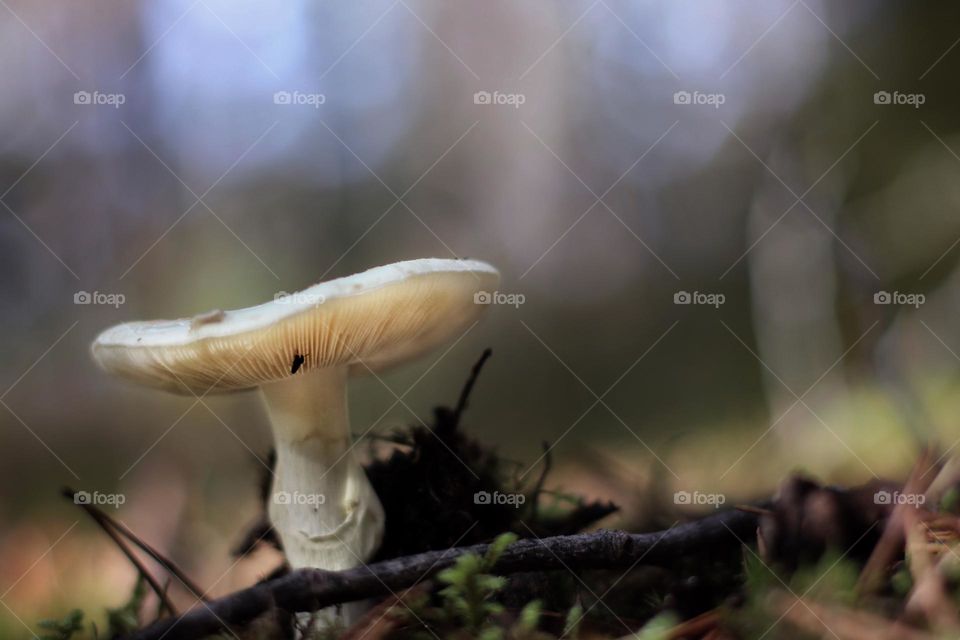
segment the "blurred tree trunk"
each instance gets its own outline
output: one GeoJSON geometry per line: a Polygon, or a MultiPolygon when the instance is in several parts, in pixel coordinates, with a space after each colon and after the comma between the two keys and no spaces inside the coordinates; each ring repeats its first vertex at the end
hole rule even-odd
{"type": "MultiPolygon", "coordinates": [[[[831,194],[823,197],[824,183],[818,185],[819,196],[807,195],[805,199],[824,225],[800,202],[783,216],[795,197],[768,171],[753,200],[749,215],[747,247],[757,242],[748,255],[753,323],[759,356],[763,362],[764,388],[771,421],[784,444],[791,448],[814,439],[822,442],[825,428],[804,404],[809,404],[819,415],[823,402],[846,393],[846,383],[840,366],[825,374],[843,353],[845,348],[839,326],[836,307],[837,279],[837,241],[824,224],[834,228],[839,200],[839,189],[827,187],[831,194]]],[[[817,178],[810,176],[791,159],[803,156],[800,150],[781,145],[764,161],[798,196],[817,178]]]]}

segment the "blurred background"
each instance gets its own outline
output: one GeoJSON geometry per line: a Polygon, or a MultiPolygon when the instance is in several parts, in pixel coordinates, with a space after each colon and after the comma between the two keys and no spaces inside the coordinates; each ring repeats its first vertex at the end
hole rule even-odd
{"type": "Polygon", "coordinates": [[[6,636],[30,636],[38,618],[123,602],[135,575],[107,538],[58,493],[60,486],[125,496],[115,516],[178,562],[216,595],[244,586],[278,562],[267,554],[236,565],[227,550],[256,512],[257,456],[270,449],[269,429],[255,393],[197,400],[134,388],[98,372],[87,347],[104,327],[130,320],[188,316],[211,309],[249,306],[329,278],[416,257],[471,257],[493,262],[504,277],[487,317],[451,347],[387,375],[351,383],[351,413],[357,434],[429,421],[433,405],[453,403],[471,364],[488,345],[495,352],[476,389],[466,422],[469,432],[518,462],[518,475],[537,475],[545,440],[553,447],[553,485],[626,504],[620,524],[679,490],[724,492],[729,502],[769,494],[788,469],[801,468],[838,483],[903,476],[923,442],[935,441],[947,452],[959,441],[960,263],[959,7],[869,2],[621,2],[290,1],[272,4],[218,0],[47,2],[0,0],[0,269],[0,350],[0,627],[6,636]]]}

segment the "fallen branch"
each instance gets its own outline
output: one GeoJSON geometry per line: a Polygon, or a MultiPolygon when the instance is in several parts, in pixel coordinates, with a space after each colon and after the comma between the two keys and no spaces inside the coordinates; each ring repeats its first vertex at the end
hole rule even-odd
{"type": "MultiPolygon", "coordinates": [[[[162,619],[129,636],[130,640],[193,640],[214,634],[226,628],[240,627],[276,607],[291,612],[307,612],[349,602],[396,594],[452,565],[458,557],[468,553],[483,555],[489,545],[482,544],[408,556],[337,572],[314,569],[301,569],[281,577],[197,606],[180,616],[162,619]]],[[[672,566],[687,557],[707,553],[713,556],[724,551],[737,551],[743,542],[753,538],[757,524],[757,515],[735,510],[720,513],[659,532],[639,534],[611,531],[536,539],[523,539],[510,546],[495,565],[494,572],[501,575],[530,571],[620,569],[642,563],[651,566],[672,566]]]]}

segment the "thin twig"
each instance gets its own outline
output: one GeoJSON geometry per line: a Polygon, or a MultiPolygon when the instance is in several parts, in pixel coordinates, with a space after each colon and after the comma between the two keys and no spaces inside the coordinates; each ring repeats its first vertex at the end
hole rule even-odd
{"type": "Polygon", "coordinates": [[[475,364],[467,381],[462,389],[455,409],[453,415],[453,424],[459,424],[460,417],[466,408],[469,397],[476,382],[480,372],[486,361],[492,354],[492,349],[488,348],[483,351],[480,358],[475,364]]]}
{"type": "MultiPolygon", "coordinates": [[[[94,521],[112,540],[134,566],[158,597],[163,606],[173,615],[177,615],[176,610],[167,596],[166,591],[157,581],[147,569],[126,542],[110,527],[96,508],[89,504],[75,503],[91,517],[94,521]]],[[[75,492],[68,488],[63,489],[63,495],[73,501],[75,492]]]]}
{"type": "Polygon", "coordinates": [[[204,591],[195,583],[171,560],[167,558],[121,523],[113,519],[105,513],[101,512],[101,516],[120,533],[126,537],[175,577],[194,597],[202,601],[208,601],[204,591]]]}
{"type": "Polygon", "coordinates": [[[549,473],[552,467],[552,457],[550,444],[546,441],[542,442],[543,454],[543,467],[540,475],[532,491],[531,504],[531,519],[536,523],[538,519],[538,508],[539,498],[543,490],[544,484],[549,473]]]}
{"type": "MultiPolygon", "coordinates": [[[[114,519],[96,506],[82,503],[81,507],[96,519],[103,521],[129,540],[143,551],[181,582],[184,587],[196,598],[202,601],[207,601],[204,591],[198,586],[171,560],[166,557],[120,522],[114,519]]],[[[67,487],[64,491],[64,497],[72,501],[75,493],[67,487]]]]}

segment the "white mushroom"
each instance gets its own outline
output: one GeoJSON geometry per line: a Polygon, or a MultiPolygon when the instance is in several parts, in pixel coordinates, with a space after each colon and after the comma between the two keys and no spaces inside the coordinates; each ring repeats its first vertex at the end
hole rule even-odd
{"type": "Polygon", "coordinates": [[[348,376],[382,369],[410,360],[467,330],[486,306],[475,302],[476,293],[495,290],[500,275],[490,264],[471,260],[421,259],[375,268],[353,276],[332,280],[254,307],[232,311],[216,311],[181,320],[137,322],[118,325],[103,332],[92,345],[93,356],[103,369],[122,378],[175,392],[202,394],[260,388],[273,428],[277,458],[269,516],[282,541],[290,566],[342,570],[372,558],[382,540],[385,513],[353,451],[346,399],[348,376]]]}

